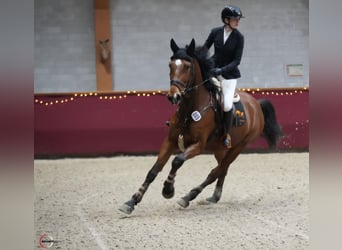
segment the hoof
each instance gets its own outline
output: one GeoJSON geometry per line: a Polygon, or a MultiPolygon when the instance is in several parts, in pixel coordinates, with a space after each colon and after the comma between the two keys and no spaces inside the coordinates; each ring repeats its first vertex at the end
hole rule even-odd
{"type": "Polygon", "coordinates": [[[189,201],[186,200],[182,198],[180,198],[177,202],[181,207],[185,208],[189,206],[189,201]]]}
{"type": "Polygon", "coordinates": [[[205,200],[211,203],[217,203],[218,201],[218,199],[213,196],[210,197],[205,200]]]}
{"type": "Polygon", "coordinates": [[[164,198],[169,199],[173,197],[175,192],[175,190],[173,184],[171,184],[166,181],[164,183],[163,191],[162,189],[162,194],[164,198]]]}
{"type": "Polygon", "coordinates": [[[120,211],[127,214],[131,214],[134,209],[134,207],[127,205],[129,204],[124,203],[119,209],[120,211]]]}
{"type": "Polygon", "coordinates": [[[163,190],[162,194],[164,198],[169,199],[173,197],[174,195],[174,191],[169,193],[167,193],[163,190]]]}

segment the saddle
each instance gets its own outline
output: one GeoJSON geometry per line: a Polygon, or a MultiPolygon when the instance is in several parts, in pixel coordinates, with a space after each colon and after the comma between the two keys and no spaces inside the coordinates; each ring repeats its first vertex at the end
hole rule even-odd
{"type": "MultiPolygon", "coordinates": [[[[244,107],[240,100],[240,97],[238,93],[235,93],[233,100],[233,126],[237,127],[242,126],[244,125],[246,120],[245,111],[244,107]]],[[[219,81],[217,78],[213,77],[212,79],[213,83],[217,86],[219,90],[219,94],[216,96],[217,102],[218,103],[220,104],[221,108],[222,111],[223,109],[223,100],[222,96],[223,96],[220,82],[219,81]]]]}
{"type": "MultiPolygon", "coordinates": [[[[233,121],[233,126],[240,127],[238,126],[243,126],[245,123],[246,119],[244,107],[241,102],[240,99],[240,98],[238,98],[239,100],[237,102],[233,102],[233,112],[234,116],[233,121]]],[[[239,97],[239,95],[237,93],[236,95],[239,97]]],[[[235,97],[234,98],[235,100],[235,97]]]]}

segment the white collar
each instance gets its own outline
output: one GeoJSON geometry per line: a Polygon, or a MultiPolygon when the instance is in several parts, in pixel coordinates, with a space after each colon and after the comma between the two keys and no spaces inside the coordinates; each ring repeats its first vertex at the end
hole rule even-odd
{"type": "Polygon", "coordinates": [[[232,31],[227,31],[224,27],[223,41],[224,45],[225,43],[229,37],[232,31]]]}

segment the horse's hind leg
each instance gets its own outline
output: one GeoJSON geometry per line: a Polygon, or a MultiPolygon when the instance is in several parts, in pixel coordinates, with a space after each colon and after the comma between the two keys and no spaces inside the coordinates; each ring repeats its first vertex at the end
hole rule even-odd
{"type": "Polygon", "coordinates": [[[220,200],[222,192],[224,181],[230,165],[237,157],[241,152],[245,146],[245,144],[240,144],[242,145],[239,145],[232,150],[228,152],[227,156],[223,159],[222,163],[221,163],[224,169],[222,174],[220,175],[219,175],[215,188],[214,192],[212,196],[207,198],[206,200],[212,203],[216,203],[220,200]]]}
{"type": "Polygon", "coordinates": [[[216,203],[220,200],[222,192],[222,189],[226,174],[227,174],[228,169],[227,167],[225,172],[226,173],[224,173],[218,177],[218,178],[214,192],[212,196],[207,198],[206,200],[212,203],[216,203]]]}
{"type": "Polygon", "coordinates": [[[177,203],[184,208],[188,206],[190,202],[191,201],[197,197],[202,191],[205,187],[213,182],[222,174],[223,169],[220,164],[218,166],[211,170],[211,171],[205,181],[198,186],[194,188],[187,194],[183,197],[178,200],[177,203]]]}
{"type": "Polygon", "coordinates": [[[134,206],[138,204],[142,199],[149,186],[154,180],[158,174],[162,169],[170,157],[173,152],[173,148],[172,148],[170,143],[169,143],[168,139],[165,139],[163,143],[157,160],[153,166],[149,171],[146,177],[144,182],[138,190],[131,198],[131,199],[124,203],[119,209],[121,211],[127,214],[129,214],[134,210],[134,206]]]}
{"type": "MultiPolygon", "coordinates": [[[[178,204],[184,208],[188,206],[190,201],[196,198],[198,195],[204,188],[205,183],[203,182],[202,184],[194,188],[186,195],[177,201],[178,204]]],[[[224,151],[216,151],[215,153],[215,157],[218,164],[214,169],[212,169],[207,179],[207,181],[209,177],[213,178],[212,182],[213,181],[217,178],[216,176],[220,175],[220,163],[226,154],[227,153],[224,149],[224,151]]]]}
{"type": "Polygon", "coordinates": [[[222,188],[226,174],[230,165],[236,158],[244,147],[244,145],[241,145],[230,149],[225,155],[221,162],[218,160],[222,157],[215,155],[219,163],[219,165],[210,172],[205,181],[198,186],[194,188],[186,195],[177,201],[179,205],[185,208],[189,205],[190,201],[194,200],[198,195],[204,188],[212,183],[217,179],[218,179],[213,196],[207,199],[208,201],[216,203],[221,198],[222,188]]]}

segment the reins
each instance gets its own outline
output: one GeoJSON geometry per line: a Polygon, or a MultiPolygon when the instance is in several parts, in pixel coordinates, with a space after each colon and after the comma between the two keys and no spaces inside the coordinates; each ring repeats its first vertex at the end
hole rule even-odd
{"type": "Polygon", "coordinates": [[[190,84],[189,83],[185,83],[181,81],[177,80],[174,79],[170,80],[170,85],[174,85],[175,86],[179,89],[181,90],[180,86],[184,88],[184,90],[182,91],[180,91],[182,95],[184,95],[191,91],[198,89],[200,87],[210,80],[210,78],[207,79],[196,85],[191,87],[186,87],[190,84]]]}
{"type": "Polygon", "coordinates": [[[184,93],[184,95],[191,91],[196,90],[200,87],[204,85],[206,82],[210,80],[209,78],[205,80],[198,84],[191,87],[183,88],[185,89],[181,92],[183,96],[184,93]]]}

